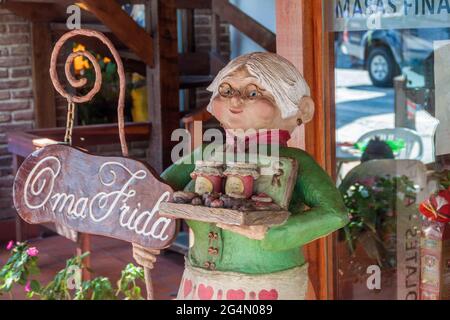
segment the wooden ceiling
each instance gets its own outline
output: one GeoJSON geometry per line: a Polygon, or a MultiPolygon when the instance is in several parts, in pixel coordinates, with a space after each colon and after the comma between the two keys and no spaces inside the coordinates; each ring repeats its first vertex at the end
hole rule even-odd
{"type": "MultiPolygon", "coordinates": [[[[153,42],[152,37],[133,20],[121,7],[120,1],[102,0],[80,0],[75,3],[84,10],[82,16],[84,26],[88,25],[93,29],[103,29],[101,31],[107,31],[112,32],[117,39],[124,44],[142,61],[150,67],[153,67],[153,42]],[[100,21],[103,25],[97,25],[100,21]]],[[[65,22],[68,16],[67,11],[67,6],[76,2],[63,0],[59,1],[53,0],[4,0],[0,2],[3,7],[28,20],[34,22],[51,22],[54,26],[65,22]]]]}

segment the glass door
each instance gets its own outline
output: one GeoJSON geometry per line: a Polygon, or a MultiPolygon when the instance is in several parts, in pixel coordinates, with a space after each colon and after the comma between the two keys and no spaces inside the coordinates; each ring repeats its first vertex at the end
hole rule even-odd
{"type": "Polygon", "coordinates": [[[332,99],[335,142],[335,162],[336,182],[344,198],[351,220],[350,224],[338,233],[333,241],[334,255],[333,273],[335,299],[438,299],[450,296],[450,253],[448,225],[435,220],[447,213],[446,178],[449,167],[450,135],[450,6],[448,1],[432,0],[423,1],[403,0],[325,0],[323,4],[325,27],[325,39],[332,38],[327,44],[333,47],[334,57],[323,57],[334,64],[326,71],[333,75],[334,83],[325,94],[332,99]],[[434,215],[431,220],[424,219],[424,203],[430,205],[434,215]]]}

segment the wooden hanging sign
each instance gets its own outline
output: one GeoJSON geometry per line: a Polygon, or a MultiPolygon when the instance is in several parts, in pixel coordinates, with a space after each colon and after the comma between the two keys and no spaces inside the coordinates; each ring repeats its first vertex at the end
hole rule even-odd
{"type": "Polygon", "coordinates": [[[36,151],[27,158],[17,172],[13,189],[14,204],[20,216],[26,221],[34,224],[54,222],[59,229],[64,229],[65,233],[80,232],[107,236],[142,245],[144,257],[151,256],[152,263],[149,263],[139,255],[139,261],[143,262],[148,300],[154,299],[150,270],[159,250],[168,247],[175,238],[176,221],[170,217],[164,217],[159,214],[159,207],[162,202],[170,200],[173,191],[170,186],[160,181],[145,164],[128,158],[128,148],[125,135],[125,120],[124,116],[126,81],[123,64],[119,54],[110,40],[103,34],[95,30],[75,29],[64,34],[55,44],[50,61],[50,77],[55,88],[68,102],[68,111],[64,144],[52,145],[36,151]],[[107,157],[95,156],[71,147],[76,105],[90,101],[100,90],[102,83],[102,75],[100,66],[95,56],[88,51],[73,52],[67,57],[64,68],[67,82],[77,91],[87,84],[87,78],[76,78],[71,72],[74,59],[81,56],[90,61],[95,73],[95,82],[89,92],[83,96],[73,95],[65,89],[60,81],[57,69],[58,55],[61,49],[68,40],[78,36],[83,36],[97,39],[110,50],[116,64],[119,81],[119,94],[117,108],[119,138],[123,157],[107,157]]]}
{"type": "Polygon", "coordinates": [[[159,207],[162,202],[169,201],[173,192],[172,188],[157,178],[145,164],[129,158],[95,156],[75,148],[62,144],[55,144],[37,150],[27,158],[19,169],[14,184],[14,204],[20,216],[29,223],[36,224],[55,222],[79,232],[107,236],[138,244],[148,248],[161,249],[168,247],[175,238],[176,220],[159,215],[159,207]]]}

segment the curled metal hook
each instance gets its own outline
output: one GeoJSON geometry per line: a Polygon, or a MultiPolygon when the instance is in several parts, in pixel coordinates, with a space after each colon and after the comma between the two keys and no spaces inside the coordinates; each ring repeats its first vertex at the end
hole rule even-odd
{"type": "Polygon", "coordinates": [[[75,88],[80,88],[86,85],[87,78],[76,79],[71,72],[71,66],[75,58],[79,56],[84,56],[90,61],[94,68],[95,74],[95,82],[93,88],[84,96],[78,96],[69,94],[62,86],[59,79],[56,68],[58,55],[65,42],[69,39],[80,35],[99,39],[102,43],[106,45],[111,52],[117,65],[117,70],[119,77],[119,95],[117,113],[118,111],[118,125],[120,142],[123,156],[128,156],[128,148],[126,144],[124,118],[125,90],[125,76],[123,64],[120,56],[111,41],[102,33],[94,30],[82,29],[77,29],[64,34],[56,43],[52,52],[50,64],[50,76],[53,84],[58,93],[67,99],[68,103],[82,103],[90,101],[99,91],[101,87],[102,81],[101,69],[97,61],[93,55],[86,51],[80,51],[71,53],[68,57],[65,64],[65,75],[70,85],[75,88]]]}

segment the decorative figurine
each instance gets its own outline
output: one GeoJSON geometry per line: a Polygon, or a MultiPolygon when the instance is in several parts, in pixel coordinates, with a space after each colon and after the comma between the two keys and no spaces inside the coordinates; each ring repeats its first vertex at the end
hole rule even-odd
{"type": "MultiPolygon", "coordinates": [[[[256,135],[248,137],[247,141],[264,140],[268,144],[278,141],[279,155],[287,167],[291,162],[291,173],[281,170],[270,179],[259,179],[254,167],[248,168],[243,165],[231,165],[225,173],[230,177],[239,177],[239,172],[252,169],[251,180],[240,188],[236,178],[223,188],[223,194],[204,194],[203,198],[210,201],[208,211],[229,215],[243,212],[224,208],[229,202],[250,201],[257,207],[262,204],[264,214],[270,215],[270,204],[286,209],[291,213],[280,224],[256,222],[252,225],[229,224],[219,219],[216,224],[205,218],[197,219],[195,213],[204,210],[203,206],[184,205],[193,210],[187,221],[194,237],[186,262],[185,268],[177,299],[246,299],[250,300],[285,299],[305,299],[308,279],[308,266],[301,249],[303,245],[336,231],[348,222],[347,213],[340,194],[329,176],[305,151],[287,146],[290,135],[296,127],[311,120],[314,112],[314,105],[308,85],[297,69],[286,58],[270,53],[251,53],[232,60],[217,76],[208,89],[213,94],[207,109],[221,124],[227,134],[227,144],[233,136],[234,129],[256,130],[256,135]],[[256,192],[252,197],[248,190],[254,181],[256,192]],[[242,194],[244,199],[232,198],[236,192],[242,194]]],[[[160,176],[177,190],[186,190],[185,197],[190,201],[195,197],[191,175],[195,168],[195,160],[191,164],[175,163],[160,176]]],[[[202,204],[202,200],[197,198],[196,205],[202,204]]],[[[164,216],[166,206],[160,208],[164,216]]],[[[178,194],[177,199],[183,199],[183,195],[178,194]]],[[[135,246],[135,250],[142,250],[142,247],[135,246]]],[[[241,178],[251,174],[241,174],[241,178]]]]}

